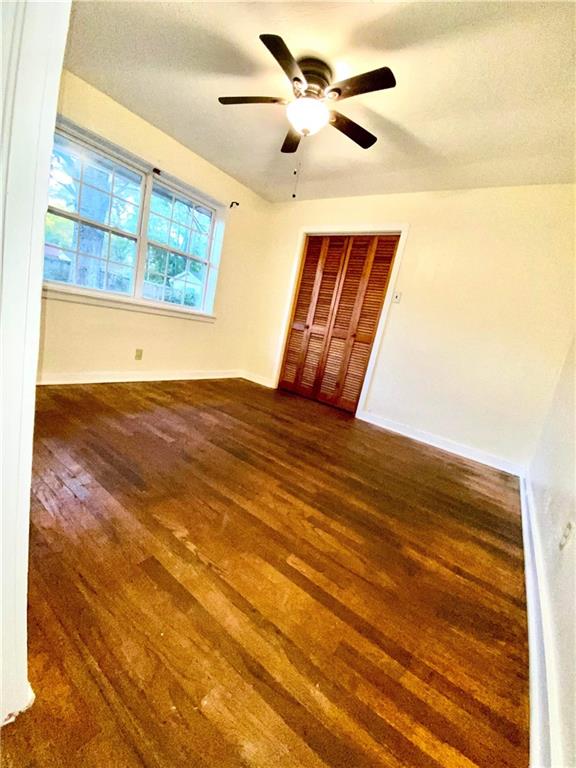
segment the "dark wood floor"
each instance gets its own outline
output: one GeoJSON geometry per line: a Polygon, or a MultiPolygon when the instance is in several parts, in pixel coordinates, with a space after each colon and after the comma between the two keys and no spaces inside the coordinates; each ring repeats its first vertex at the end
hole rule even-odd
{"type": "Polygon", "coordinates": [[[38,391],[32,506],[30,589],[30,677],[37,696],[35,706],[2,731],[4,766],[97,768],[258,766],[264,768],[455,766],[527,767],[528,759],[526,617],[517,479],[369,426],[327,406],[238,381],[44,387],[38,391]]]}

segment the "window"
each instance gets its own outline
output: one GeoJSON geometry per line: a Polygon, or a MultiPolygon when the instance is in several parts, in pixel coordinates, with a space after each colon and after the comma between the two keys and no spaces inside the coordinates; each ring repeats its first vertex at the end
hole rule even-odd
{"type": "Polygon", "coordinates": [[[111,294],[158,306],[162,305],[185,311],[209,313],[212,309],[217,263],[214,242],[216,211],[191,197],[152,173],[123,162],[103,151],[97,151],[58,132],[54,140],[49,183],[49,199],[45,235],[44,281],[63,284],[86,291],[111,294]]]}
{"type": "Polygon", "coordinates": [[[147,251],[143,293],[146,298],[197,308],[201,306],[207,274],[212,220],[211,211],[203,206],[194,204],[154,182],[152,189],[147,231],[147,251]]]}

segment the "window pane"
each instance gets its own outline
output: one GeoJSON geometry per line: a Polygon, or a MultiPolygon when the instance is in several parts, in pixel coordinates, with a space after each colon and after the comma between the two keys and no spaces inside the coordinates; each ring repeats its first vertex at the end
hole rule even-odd
{"type": "Polygon", "coordinates": [[[77,229],[77,224],[71,220],[52,213],[47,213],[45,228],[45,236],[46,242],[55,245],[74,250],[76,249],[77,229]]]}
{"type": "Polygon", "coordinates": [[[200,263],[192,260],[188,260],[187,268],[185,277],[184,294],[184,305],[197,308],[201,307],[207,268],[206,265],[200,263]]]}
{"type": "Polygon", "coordinates": [[[83,183],[91,185],[109,193],[111,192],[112,183],[113,165],[108,161],[91,155],[85,162],[83,176],[83,183]]]}
{"type": "Polygon", "coordinates": [[[169,240],[169,228],[170,222],[166,219],[151,213],[149,218],[148,231],[148,236],[149,238],[158,242],[168,244],[169,240]]]}
{"type": "Polygon", "coordinates": [[[158,187],[154,186],[152,191],[150,207],[153,212],[160,214],[168,218],[171,218],[172,206],[172,195],[168,192],[158,187]]]}
{"type": "Polygon", "coordinates": [[[83,186],[82,190],[80,210],[81,215],[98,222],[104,223],[108,223],[110,203],[110,197],[103,192],[91,187],[83,186]]]}
{"type": "MultiPolygon", "coordinates": [[[[163,280],[166,269],[167,251],[153,246],[148,246],[148,250],[146,268],[146,279],[149,279],[153,275],[161,275],[163,280]]],[[[157,282],[157,280],[153,280],[153,282],[157,282]]]]}
{"type": "Polygon", "coordinates": [[[50,175],[48,201],[50,206],[72,212],[77,212],[78,208],[78,203],[79,183],[70,177],[67,177],[63,174],[50,175]]]}
{"type": "Polygon", "coordinates": [[[174,277],[184,273],[186,269],[187,258],[176,254],[171,253],[168,260],[168,269],[167,273],[169,277],[174,277]]]}
{"type": "Polygon", "coordinates": [[[72,145],[61,136],[57,134],[55,136],[51,162],[51,175],[57,180],[63,180],[57,177],[64,175],[68,179],[80,179],[81,160],[78,152],[72,145]]]}
{"type": "Polygon", "coordinates": [[[156,301],[163,301],[164,284],[163,280],[159,283],[155,283],[151,281],[145,280],[143,287],[143,296],[148,299],[156,301]]]}
{"type": "Polygon", "coordinates": [[[183,226],[173,223],[170,232],[170,245],[182,251],[187,251],[189,243],[190,230],[183,226]]]}
{"type": "Polygon", "coordinates": [[[189,282],[193,282],[199,281],[202,285],[204,282],[207,268],[205,264],[202,264],[193,260],[188,260],[187,271],[188,274],[186,278],[189,282]]]}
{"type": "Polygon", "coordinates": [[[127,170],[119,166],[115,166],[115,172],[113,194],[138,206],[140,202],[141,186],[141,177],[136,173],[127,170]]]}
{"type": "Polygon", "coordinates": [[[110,234],[110,260],[130,265],[134,265],[136,261],[136,241],[128,238],[113,234],[110,234]]]}
{"type": "Polygon", "coordinates": [[[106,269],[106,262],[98,259],[82,256],[78,256],[77,285],[99,289],[103,289],[105,285],[106,269]]]}
{"type": "Polygon", "coordinates": [[[186,282],[184,290],[184,304],[189,307],[200,308],[202,301],[203,287],[186,282]]]}
{"type": "Polygon", "coordinates": [[[192,205],[180,200],[176,200],[174,204],[173,220],[188,227],[192,226],[192,216],[193,210],[192,205]]]}
{"type": "Polygon", "coordinates": [[[192,232],[191,244],[190,251],[191,255],[203,260],[208,260],[208,236],[196,232],[192,232]]]}
{"type": "Polygon", "coordinates": [[[164,301],[175,304],[182,304],[184,292],[184,281],[177,279],[166,284],[164,291],[164,301]]]}
{"type": "Polygon", "coordinates": [[[118,198],[112,198],[111,212],[110,217],[110,225],[127,232],[136,233],[138,225],[138,207],[118,198]]]}
{"type": "Polygon", "coordinates": [[[85,254],[105,259],[108,254],[108,246],[109,234],[101,229],[84,224],[80,224],[79,245],[79,251],[85,254]]]}
{"type": "Polygon", "coordinates": [[[107,283],[107,290],[123,293],[132,293],[132,280],[134,271],[132,267],[112,263],[108,262],[107,283]]]}
{"type": "Polygon", "coordinates": [[[210,231],[212,214],[208,210],[203,208],[197,207],[194,216],[196,228],[201,232],[207,235],[210,231]]]}
{"type": "Polygon", "coordinates": [[[46,245],[44,253],[44,279],[68,283],[74,282],[75,260],[75,254],[52,245],[46,245]]]}

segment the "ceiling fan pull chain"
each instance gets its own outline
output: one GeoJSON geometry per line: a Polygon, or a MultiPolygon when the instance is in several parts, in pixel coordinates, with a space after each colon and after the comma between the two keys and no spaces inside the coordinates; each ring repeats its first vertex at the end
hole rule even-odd
{"type": "Polygon", "coordinates": [[[292,196],[292,199],[296,199],[297,197],[298,188],[299,184],[302,161],[300,160],[297,167],[293,171],[294,180],[294,184],[292,196]]]}

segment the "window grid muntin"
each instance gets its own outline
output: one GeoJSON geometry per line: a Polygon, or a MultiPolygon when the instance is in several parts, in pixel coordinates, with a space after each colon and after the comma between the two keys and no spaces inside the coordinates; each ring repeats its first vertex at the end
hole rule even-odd
{"type": "MultiPolygon", "coordinates": [[[[186,263],[184,274],[191,274],[187,272],[188,262],[194,262],[200,264],[204,269],[204,277],[202,281],[201,296],[199,304],[199,308],[203,308],[206,294],[207,284],[209,273],[209,261],[203,261],[176,250],[170,248],[155,241],[147,241],[147,254],[144,272],[144,283],[162,287],[162,294],[164,297],[166,288],[171,286],[168,285],[168,279],[174,280],[178,275],[169,276],[168,274],[170,255],[178,256],[185,259],[186,263]],[[162,276],[164,282],[160,283],[152,283],[152,281],[146,279],[146,275],[151,276],[148,267],[148,248],[153,247],[166,253],[164,269],[162,273],[158,272],[152,274],[162,276]]],[[[157,300],[170,305],[191,306],[184,303],[184,293],[180,303],[169,301],[165,298],[157,300]]],[[[156,301],[145,296],[142,290],[142,298],[151,301],[156,301]]],[[[193,285],[184,277],[183,283],[193,285]]]]}
{"type": "Polygon", "coordinates": [[[69,176],[76,185],[76,211],[69,211],[54,205],[48,205],[48,212],[56,216],[74,221],[76,226],[75,249],[66,249],[55,246],[68,253],[74,252],[73,280],[66,281],[53,279],[51,282],[117,295],[135,296],[138,249],[138,238],[141,227],[143,194],[145,186],[145,174],[138,170],[124,165],[106,154],[69,139],[65,135],[62,142],[54,141],[61,156],[72,158],[72,165],[79,167],[78,178],[75,173],[69,176]],[[103,221],[95,220],[82,212],[84,191],[89,188],[106,196],[108,200],[107,211],[103,221]],[[124,169],[139,180],[138,204],[114,194],[117,168],[124,169]],[[82,224],[106,234],[105,255],[90,253],[81,248],[82,224]],[[116,198],[137,211],[135,231],[111,224],[113,212],[113,203],[116,198]],[[135,257],[132,264],[111,259],[112,234],[123,237],[135,243],[135,257]],[[88,182],[85,177],[86,168],[91,166],[96,168],[100,165],[109,172],[109,191],[88,182]],[[87,279],[81,277],[81,269],[89,269],[92,264],[96,266],[98,276],[96,282],[100,280],[99,272],[103,271],[102,287],[90,284],[87,279]],[[112,287],[115,278],[122,285],[127,277],[121,273],[129,271],[127,290],[119,290],[112,287]],[[123,269],[114,269],[114,265],[123,269]]]}
{"type": "MultiPolygon", "coordinates": [[[[149,207],[149,215],[157,216],[168,223],[168,243],[162,243],[152,237],[149,232],[149,222],[146,232],[148,241],[172,251],[204,263],[210,263],[215,222],[215,210],[204,204],[183,194],[163,182],[159,182],[154,178],[152,183],[149,207]],[[189,251],[185,251],[172,245],[170,238],[173,225],[185,227],[191,234],[195,233],[207,239],[206,260],[189,251]],[[171,195],[170,212],[170,217],[152,210],[152,204],[151,200],[155,187],[163,192],[167,192],[171,195]],[[181,202],[191,208],[192,224],[188,226],[173,218],[176,202],[181,202]],[[210,217],[210,226],[208,232],[203,232],[196,224],[194,213],[197,212],[207,212],[210,217]]],[[[192,240],[190,237],[190,249],[192,240]]]]}
{"type": "MultiPolygon", "coordinates": [[[[218,215],[217,210],[204,200],[197,198],[175,180],[163,178],[158,184],[158,178],[149,165],[132,156],[127,159],[122,151],[116,149],[103,140],[104,147],[97,138],[77,136],[75,130],[59,126],[54,134],[64,140],[63,152],[69,147],[73,156],[80,161],[80,178],[71,177],[80,184],[78,199],[78,211],[70,211],[48,205],[49,212],[61,217],[71,219],[79,225],[83,223],[130,240],[136,243],[136,260],[132,277],[132,289],[130,293],[125,293],[46,278],[44,282],[73,289],[77,287],[83,291],[135,299],[160,308],[174,308],[191,314],[207,312],[205,304],[210,287],[213,305],[214,292],[213,279],[217,279],[219,260],[213,261],[215,253],[215,234],[218,215]],[[80,198],[82,185],[104,192],[110,199],[109,219],[113,197],[134,205],[131,201],[113,193],[115,172],[111,181],[111,192],[107,192],[83,180],[85,160],[80,151],[84,149],[102,159],[136,174],[141,179],[138,224],[136,232],[127,231],[80,214],[80,198]],[[176,199],[190,206],[194,212],[197,208],[211,215],[209,233],[203,233],[199,228],[189,227],[190,231],[207,236],[206,260],[147,237],[148,221],[151,210],[151,197],[153,184],[168,192],[172,198],[171,209],[172,215],[176,199]],[[199,305],[193,307],[184,303],[178,304],[169,301],[149,299],[143,295],[143,286],[146,269],[147,250],[149,244],[202,265],[204,269],[204,278],[202,282],[202,297],[199,305]]],[[[79,248],[79,234],[78,230],[76,252],[58,245],[54,247],[71,253],[75,259],[75,270],[78,266],[79,248]]],[[[129,266],[123,263],[110,260],[114,265],[129,266]]],[[[112,245],[109,238],[108,255],[112,245]]],[[[85,253],[88,258],[98,258],[85,253]]],[[[166,259],[166,271],[169,266],[166,259]]],[[[180,223],[171,219],[175,224],[180,223]]]]}
{"type": "Polygon", "coordinates": [[[78,177],[72,176],[72,180],[78,183],[78,192],[76,200],[76,211],[72,211],[53,205],[48,206],[56,211],[68,214],[75,214],[80,218],[103,227],[113,228],[124,234],[137,238],[141,229],[142,212],[146,174],[141,170],[134,167],[107,154],[102,150],[97,150],[90,146],[86,145],[75,139],[70,139],[57,130],[56,135],[65,138],[65,145],[71,146],[73,155],[79,160],[80,171],[78,177]],[[107,217],[108,221],[103,222],[93,219],[85,214],[81,213],[83,191],[86,187],[107,196],[109,200],[107,217]],[[117,175],[117,167],[123,168],[131,174],[135,175],[140,179],[139,202],[135,203],[131,200],[114,193],[115,180],[117,175]],[[91,155],[100,160],[104,161],[104,167],[107,163],[111,166],[110,192],[85,180],[86,165],[90,163],[91,155]],[[119,200],[138,209],[138,213],[135,230],[124,229],[111,223],[112,206],[113,200],[119,200]],[[75,144],[86,152],[75,152],[75,144]]]}
{"type": "Polygon", "coordinates": [[[109,291],[115,294],[122,293],[122,295],[134,295],[135,279],[138,257],[138,241],[137,236],[108,226],[90,219],[85,219],[78,215],[49,206],[48,213],[74,222],[77,228],[75,235],[75,249],[50,243],[45,238],[45,244],[74,255],[74,271],[75,277],[74,282],[68,282],[56,280],[48,280],[59,284],[74,285],[99,291],[109,291]],[[85,258],[97,259],[106,263],[106,285],[108,281],[108,263],[115,265],[132,268],[131,291],[117,291],[112,289],[87,286],[79,281],[79,260],[81,256],[85,258]],[[106,248],[106,256],[104,257],[89,253],[85,250],[81,250],[80,239],[81,228],[83,224],[101,231],[108,236],[106,248]],[[133,265],[111,259],[112,235],[130,240],[136,245],[133,265]]]}

